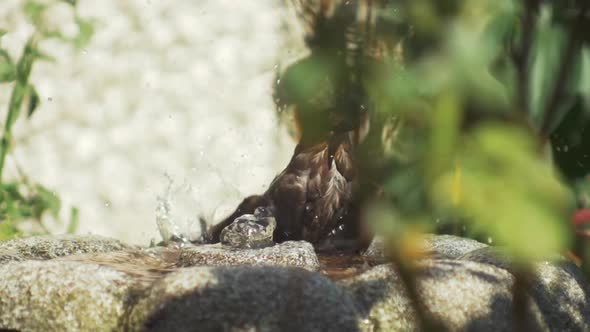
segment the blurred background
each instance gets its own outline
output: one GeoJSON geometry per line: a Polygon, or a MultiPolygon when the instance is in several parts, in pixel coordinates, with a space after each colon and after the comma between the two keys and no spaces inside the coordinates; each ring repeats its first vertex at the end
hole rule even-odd
{"type": "MultiPolygon", "coordinates": [[[[71,205],[79,209],[79,226],[76,233],[92,233],[114,237],[135,243],[147,244],[151,238],[159,239],[155,219],[157,197],[166,196],[166,189],[172,180],[171,196],[178,214],[189,219],[201,214],[211,220],[218,220],[233,209],[244,196],[262,192],[290,158],[294,142],[278,124],[272,99],[272,87],[277,67],[298,55],[304,48],[292,15],[277,1],[212,1],[103,0],[78,2],[75,10],[65,1],[38,1],[34,3],[55,3],[42,13],[46,25],[66,36],[76,36],[81,30],[73,15],[91,23],[91,36],[87,43],[77,48],[56,39],[41,40],[40,46],[54,61],[36,61],[31,76],[39,96],[39,106],[31,120],[19,119],[14,126],[14,153],[7,157],[4,178],[18,178],[17,164],[26,176],[43,185],[61,198],[61,218],[67,221],[71,205]]],[[[35,26],[26,17],[35,9],[23,10],[30,2],[22,0],[2,0],[0,4],[0,28],[7,31],[0,44],[14,59],[18,59],[35,26]]],[[[3,84],[0,88],[0,116],[4,119],[11,92],[11,84],[3,84]]],[[[44,216],[44,222],[51,232],[63,233],[67,225],[53,222],[51,216],[44,216]]]]}

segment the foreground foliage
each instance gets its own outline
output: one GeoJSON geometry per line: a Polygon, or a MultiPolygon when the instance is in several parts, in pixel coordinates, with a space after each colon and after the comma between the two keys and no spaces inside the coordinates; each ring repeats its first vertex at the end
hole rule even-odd
{"type": "MultiPolygon", "coordinates": [[[[0,241],[23,234],[22,224],[29,221],[33,222],[34,226],[30,232],[46,234],[47,230],[42,221],[43,216],[48,213],[59,222],[60,216],[61,203],[57,194],[40,184],[30,181],[15,161],[19,176],[16,180],[5,181],[2,176],[7,158],[15,147],[12,135],[13,127],[24,109],[26,118],[33,116],[39,107],[41,100],[30,77],[34,64],[37,60],[46,61],[55,61],[51,56],[40,49],[39,42],[48,39],[56,39],[70,44],[79,49],[85,46],[93,34],[93,29],[91,23],[75,15],[75,22],[79,30],[78,34],[74,37],[67,37],[58,31],[52,30],[46,22],[45,12],[52,6],[60,5],[66,1],[75,12],[76,0],[56,0],[40,2],[29,0],[24,3],[22,9],[29,22],[33,25],[34,31],[24,46],[22,53],[17,60],[13,60],[8,52],[0,47],[0,84],[11,84],[12,92],[5,119],[0,144],[0,241]]],[[[78,212],[76,208],[72,208],[67,231],[71,233],[75,232],[78,222],[78,212]]],[[[0,30],[0,38],[8,32],[4,30],[0,30]]]]}

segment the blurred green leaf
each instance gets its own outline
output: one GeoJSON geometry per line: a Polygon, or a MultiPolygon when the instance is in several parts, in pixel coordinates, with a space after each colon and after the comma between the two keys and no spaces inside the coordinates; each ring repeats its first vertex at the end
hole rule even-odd
{"type": "Polygon", "coordinates": [[[427,162],[428,167],[426,176],[429,180],[433,179],[452,164],[453,155],[460,128],[462,115],[462,109],[460,103],[460,99],[451,92],[444,94],[438,98],[432,118],[432,124],[430,145],[430,153],[428,153],[429,160],[427,162]]]}
{"type": "Polygon", "coordinates": [[[576,198],[580,207],[583,208],[590,208],[590,174],[588,176],[582,179],[577,180],[575,184],[575,188],[576,198]]]}
{"type": "Polygon", "coordinates": [[[342,75],[338,64],[335,57],[327,55],[328,56],[310,56],[289,67],[280,79],[278,83],[279,97],[284,99],[286,102],[298,105],[302,105],[306,108],[311,108],[315,110],[324,110],[334,106],[335,102],[337,76],[342,75]]]}
{"type": "Polygon", "coordinates": [[[22,102],[26,95],[27,91],[26,86],[18,82],[14,87],[9,108],[9,115],[6,120],[10,128],[17,120],[21,110],[22,102]]]}
{"type": "Polygon", "coordinates": [[[67,231],[65,231],[69,234],[74,234],[77,230],[79,226],[79,209],[75,207],[72,207],[70,211],[70,219],[67,227],[67,231]]]}
{"type": "MultiPolygon", "coordinates": [[[[573,201],[570,192],[556,177],[550,165],[538,155],[538,149],[534,140],[527,132],[521,129],[495,125],[488,125],[478,129],[472,134],[465,138],[458,163],[461,172],[460,185],[463,194],[457,208],[477,229],[486,231],[498,243],[507,247],[508,251],[518,260],[525,260],[544,258],[563,251],[569,243],[567,224],[573,201]]],[[[451,197],[453,185],[457,178],[454,171],[450,170],[433,188],[434,201],[437,205],[452,206],[451,197]]]]}
{"type": "Polygon", "coordinates": [[[4,50],[0,48],[0,83],[11,82],[16,79],[16,68],[11,58],[8,53],[4,50]]]}
{"type": "Polygon", "coordinates": [[[34,215],[37,219],[41,218],[44,212],[48,212],[55,218],[59,221],[59,212],[61,208],[61,201],[57,195],[53,192],[38,184],[35,187],[35,194],[32,199],[32,203],[34,211],[34,215]]]}
{"type": "Polygon", "coordinates": [[[23,53],[20,58],[17,64],[17,79],[21,85],[27,85],[29,77],[32,69],[33,63],[37,55],[37,44],[34,38],[30,38],[27,42],[24,49],[23,53]]]}
{"type": "Polygon", "coordinates": [[[56,59],[52,56],[44,52],[37,48],[34,48],[32,53],[35,58],[36,59],[45,61],[53,63],[56,62],[56,59]]]}
{"type": "Polygon", "coordinates": [[[94,25],[90,20],[86,20],[77,16],[75,20],[76,24],[78,25],[79,31],[78,35],[74,38],[73,42],[75,46],[79,49],[86,47],[89,43],[95,32],[94,25]]]}
{"type": "Polygon", "coordinates": [[[419,163],[404,165],[406,167],[399,167],[397,170],[385,184],[384,189],[387,198],[390,199],[398,213],[402,215],[417,215],[425,213],[425,207],[429,205],[426,189],[427,187],[425,181],[423,165],[419,163]]]}
{"type": "Polygon", "coordinates": [[[11,222],[17,222],[22,220],[31,216],[31,209],[27,198],[21,193],[19,183],[5,183],[0,185],[0,220],[7,220],[11,222]]]}
{"type": "Polygon", "coordinates": [[[36,1],[30,0],[29,0],[25,3],[24,8],[24,10],[26,15],[30,22],[34,24],[35,26],[39,26],[41,23],[41,18],[43,13],[48,7],[46,4],[40,3],[36,1]]]}
{"type": "MultiPolygon", "coordinates": [[[[555,81],[564,52],[568,36],[565,27],[552,25],[552,12],[550,6],[543,6],[536,31],[536,41],[533,48],[532,65],[530,76],[530,102],[532,117],[536,123],[540,123],[545,116],[544,112],[548,102],[551,92],[555,87],[555,81]]],[[[567,110],[573,106],[575,95],[573,89],[579,73],[573,70],[570,80],[566,83],[568,86],[564,88],[564,92],[561,98],[557,118],[560,120],[567,110]]],[[[551,125],[553,129],[557,123],[551,125]]]]}
{"type": "Polygon", "coordinates": [[[40,99],[38,94],[34,86],[29,84],[27,88],[28,90],[27,94],[29,99],[28,103],[27,112],[27,118],[30,118],[34,113],[38,107],[40,102],[40,99]]]}
{"type": "Polygon", "coordinates": [[[370,226],[375,233],[387,240],[385,243],[386,247],[385,249],[403,259],[414,260],[422,258],[425,253],[422,234],[432,231],[431,223],[428,222],[428,218],[423,214],[408,215],[400,213],[399,209],[395,209],[390,205],[383,202],[378,202],[369,207],[367,220],[371,221],[370,226]]]}
{"type": "Polygon", "coordinates": [[[2,220],[4,221],[0,221],[0,241],[5,241],[22,235],[22,234],[14,224],[8,220],[2,220]]]}
{"type": "Polygon", "coordinates": [[[576,92],[582,97],[585,107],[587,114],[590,114],[590,46],[586,45],[588,46],[583,47],[581,51],[579,65],[579,78],[578,83],[576,88],[576,92]]]}

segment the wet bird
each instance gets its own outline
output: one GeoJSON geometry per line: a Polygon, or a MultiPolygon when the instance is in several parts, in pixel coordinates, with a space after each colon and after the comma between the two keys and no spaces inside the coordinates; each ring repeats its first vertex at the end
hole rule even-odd
{"type": "Polygon", "coordinates": [[[306,43],[311,51],[310,55],[290,66],[279,78],[275,87],[275,100],[280,110],[292,110],[297,124],[298,142],[289,164],[273,181],[265,193],[247,197],[232,214],[208,231],[209,242],[219,242],[220,233],[239,216],[252,213],[259,207],[264,207],[273,214],[277,222],[273,241],[302,240],[311,242],[317,249],[340,245],[333,239],[341,239],[353,249],[365,246],[367,241],[361,236],[360,209],[357,198],[359,180],[355,150],[368,131],[367,98],[361,83],[362,77],[361,62],[363,55],[361,51],[362,35],[368,15],[358,15],[370,1],[334,1],[319,0],[301,1],[295,0],[294,4],[306,27],[306,43]]]}
{"type": "Polygon", "coordinates": [[[291,160],[286,168],[276,177],[264,194],[246,198],[238,207],[235,212],[218,225],[214,226],[210,232],[212,242],[218,242],[222,229],[232,223],[234,219],[244,214],[251,214],[259,207],[266,207],[272,212],[277,221],[277,227],[274,233],[274,241],[279,242],[290,240],[305,240],[314,244],[320,244],[334,229],[348,221],[351,216],[354,174],[350,137],[345,134],[307,147],[302,144],[298,145],[291,160]]]}

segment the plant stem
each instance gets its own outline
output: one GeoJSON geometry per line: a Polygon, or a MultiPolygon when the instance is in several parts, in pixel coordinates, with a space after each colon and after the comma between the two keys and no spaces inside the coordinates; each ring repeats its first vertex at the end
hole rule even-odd
{"type": "Polygon", "coordinates": [[[512,293],[513,293],[513,307],[514,331],[521,332],[527,331],[526,327],[527,307],[528,302],[527,293],[530,283],[530,278],[531,274],[529,269],[527,267],[519,266],[513,271],[514,281],[512,293]]]}
{"type": "Polygon", "coordinates": [[[26,44],[22,55],[17,65],[17,78],[11,96],[7,114],[1,139],[0,140],[0,184],[2,181],[2,176],[5,162],[10,146],[12,135],[12,126],[18,117],[26,93],[28,88],[28,83],[35,55],[35,38],[31,37],[26,44]]]}
{"type": "Polygon", "coordinates": [[[516,55],[517,78],[518,86],[517,84],[518,105],[522,113],[526,114],[530,114],[529,99],[529,86],[530,56],[534,39],[535,24],[535,20],[539,7],[539,0],[525,0],[525,11],[522,26],[522,39],[521,46],[516,55]]]}
{"type": "Polygon", "coordinates": [[[540,133],[543,138],[548,137],[556,119],[558,114],[559,106],[562,100],[563,93],[568,84],[575,58],[581,46],[581,38],[585,32],[583,30],[584,19],[588,8],[589,1],[582,1],[579,15],[577,19],[570,28],[570,35],[557,74],[557,79],[549,99],[543,116],[540,133]]]}

